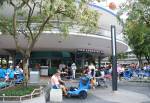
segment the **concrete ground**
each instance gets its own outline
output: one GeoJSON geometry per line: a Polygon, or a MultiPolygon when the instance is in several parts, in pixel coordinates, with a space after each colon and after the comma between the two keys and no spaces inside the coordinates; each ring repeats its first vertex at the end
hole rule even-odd
{"type": "MultiPolygon", "coordinates": [[[[109,88],[104,88],[100,87],[95,89],[96,90],[89,90],[88,95],[89,96],[85,99],[80,99],[77,97],[70,98],[66,98],[64,97],[62,102],[60,103],[150,103],[150,83],[131,82],[125,81],[120,81],[118,84],[118,91],[116,92],[112,92],[111,85],[111,81],[107,81],[108,87],[109,88]]],[[[69,86],[77,86],[78,84],[78,80],[66,80],[66,85],[69,86]]],[[[50,80],[49,79],[48,77],[44,77],[40,79],[39,84],[48,84],[46,83],[50,80]]],[[[49,102],[46,103],[54,103],[49,101],[49,102]]],[[[2,102],[3,103],[1,100],[0,103],[2,102]]],[[[6,103],[8,102],[3,102],[6,103]]]]}
{"type": "MultiPolygon", "coordinates": [[[[118,83],[118,91],[116,92],[112,92],[111,83],[111,82],[110,80],[107,84],[108,84],[108,88],[96,88],[95,90],[91,90],[88,92],[88,96],[87,99],[83,100],[78,98],[79,97],[65,98],[64,96],[62,103],[150,103],[150,83],[138,83],[132,82],[122,81],[118,83]]],[[[78,81],[74,80],[69,80],[71,81],[66,81],[67,83],[65,84],[72,86],[76,86],[78,83],[78,81]]],[[[51,103],[53,102],[49,102],[47,103],[51,103]]]]}

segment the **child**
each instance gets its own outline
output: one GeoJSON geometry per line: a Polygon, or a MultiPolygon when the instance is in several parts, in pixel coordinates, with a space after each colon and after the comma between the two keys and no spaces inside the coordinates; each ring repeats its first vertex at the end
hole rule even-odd
{"type": "Polygon", "coordinates": [[[92,77],[90,81],[91,85],[91,88],[94,89],[95,89],[96,80],[93,76],[93,79],[92,77]]]}

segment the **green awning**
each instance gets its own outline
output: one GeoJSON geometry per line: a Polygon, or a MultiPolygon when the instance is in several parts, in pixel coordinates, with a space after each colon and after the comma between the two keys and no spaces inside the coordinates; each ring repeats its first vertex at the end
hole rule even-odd
{"type": "Polygon", "coordinates": [[[40,52],[32,52],[31,54],[31,58],[63,58],[70,57],[70,53],[65,51],[60,52],[56,51],[44,51],[40,52]]]}
{"type": "MultiPolygon", "coordinates": [[[[31,55],[32,60],[34,58],[67,58],[71,57],[70,53],[66,51],[59,51],[61,52],[57,51],[35,51],[37,52],[32,52],[31,55]]],[[[17,59],[21,59],[22,57],[20,53],[19,52],[16,56],[17,59]]]]}

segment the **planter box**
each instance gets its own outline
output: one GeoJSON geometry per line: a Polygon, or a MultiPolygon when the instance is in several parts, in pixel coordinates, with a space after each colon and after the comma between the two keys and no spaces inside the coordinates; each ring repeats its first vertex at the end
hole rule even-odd
{"type": "Polygon", "coordinates": [[[46,103],[44,94],[43,94],[38,97],[26,100],[18,101],[3,101],[5,102],[1,101],[0,102],[1,103],[46,103]]]}
{"type": "Polygon", "coordinates": [[[19,103],[46,103],[45,97],[43,93],[42,95],[41,95],[38,97],[27,100],[22,101],[19,103]]]}
{"type": "Polygon", "coordinates": [[[38,88],[40,89],[34,89],[32,93],[27,95],[21,96],[0,96],[0,103],[46,103],[46,101],[45,92],[43,88],[38,88]]]}

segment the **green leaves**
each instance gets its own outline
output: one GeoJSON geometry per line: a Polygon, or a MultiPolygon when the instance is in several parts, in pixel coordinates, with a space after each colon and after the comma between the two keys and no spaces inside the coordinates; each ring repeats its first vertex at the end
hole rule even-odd
{"type": "Polygon", "coordinates": [[[60,26],[60,30],[65,38],[66,38],[69,32],[69,25],[67,24],[61,24],[60,26]]]}
{"type": "Polygon", "coordinates": [[[139,0],[135,1],[133,0],[129,0],[130,4],[128,3],[122,7],[123,8],[119,11],[118,16],[121,16],[124,12],[128,14],[128,18],[127,18],[125,23],[124,24],[124,29],[125,37],[127,38],[128,42],[128,43],[133,50],[137,57],[140,57],[145,55],[150,54],[149,48],[148,50],[150,43],[150,37],[149,39],[150,31],[150,1],[148,0],[139,0]]]}
{"type": "Polygon", "coordinates": [[[8,1],[9,0],[0,0],[0,5],[1,7],[4,3],[8,1]]]}
{"type": "Polygon", "coordinates": [[[43,30],[49,30],[49,31],[54,28],[55,29],[59,29],[61,35],[62,33],[65,38],[69,33],[69,31],[71,27],[79,27],[83,33],[93,33],[97,31],[98,27],[98,20],[100,15],[97,11],[93,10],[89,7],[89,3],[95,0],[83,0],[79,1],[73,0],[0,0],[0,2],[3,6],[4,1],[5,2],[13,8],[12,17],[11,15],[8,19],[7,17],[0,16],[0,29],[1,31],[13,36],[15,41],[16,45],[17,48],[21,48],[18,50],[22,53],[24,53],[20,51],[26,51],[23,49],[29,49],[29,51],[31,51],[37,41],[39,36],[42,35],[43,30]],[[19,42],[19,35],[23,35],[27,45],[26,46],[25,48],[22,48],[19,42]]]}
{"type": "Polygon", "coordinates": [[[126,53],[121,53],[117,54],[117,59],[124,59],[128,57],[126,53]]]}
{"type": "Polygon", "coordinates": [[[2,95],[5,94],[5,96],[21,96],[29,94],[31,94],[32,91],[38,87],[33,86],[23,87],[25,86],[22,87],[18,86],[12,89],[11,88],[9,89],[4,90],[0,92],[0,96],[4,96],[2,95]]]}

